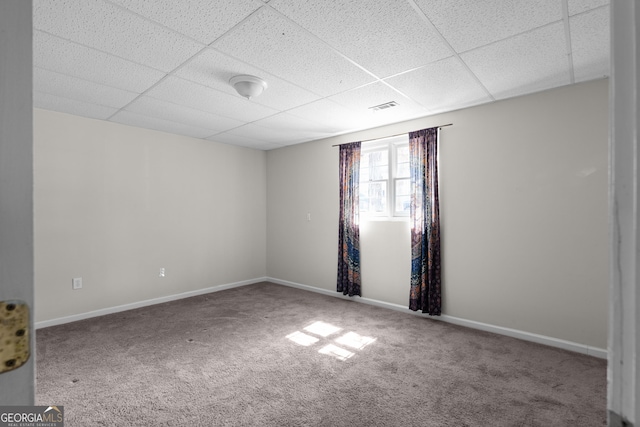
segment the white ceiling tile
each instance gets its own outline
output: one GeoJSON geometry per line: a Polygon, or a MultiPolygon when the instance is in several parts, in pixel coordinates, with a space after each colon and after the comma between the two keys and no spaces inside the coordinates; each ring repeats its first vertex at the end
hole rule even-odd
{"type": "Polygon", "coordinates": [[[433,112],[456,109],[491,101],[491,99],[487,93],[461,62],[458,58],[448,58],[423,67],[385,80],[389,84],[421,104],[433,112]]]}
{"type": "Polygon", "coordinates": [[[236,92],[229,82],[231,77],[242,74],[254,75],[261,78],[267,82],[268,88],[258,97],[251,100],[256,103],[279,110],[285,110],[317,100],[319,96],[245,63],[213,49],[206,49],[186,65],[176,72],[176,76],[237,96],[236,92]]]}
{"type": "Polygon", "coordinates": [[[262,5],[254,0],[191,0],[187,1],[165,0],[144,1],[134,0],[111,0],[111,1],[176,31],[195,39],[204,44],[209,44],[234,26],[262,5]]]}
{"type": "Polygon", "coordinates": [[[134,92],[141,93],[158,81],[167,74],[160,71],[72,42],[38,31],[34,31],[34,38],[33,42],[34,50],[33,56],[34,66],[69,75],[113,87],[134,92]]]}
{"type": "Polygon", "coordinates": [[[299,117],[286,113],[282,113],[251,123],[264,135],[269,135],[265,140],[287,145],[292,144],[329,137],[343,131],[338,127],[333,127],[331,123],[320,123],[299,117]]]}
{"type": "Polygon", "coordinates": [[[245,122],[249,122],[270,116],[279,111],[261,105],[237,95],[232,95],[176,77],[169,77],[146,93],[148,96],[199,110],[245,122]]]}
{"type": "Polygon", "coordinates": [[[568,0],[568,9],[569,15],[574,15],[597,8],[602,6],[609,5],[610,1],[608,0],[568,0]]]}
{"type": "Polygon", "coordinates": [[[284,145],[290,145],[324,137],[327,137],[326,133],[316,133],[308,131],[294,131],[286,129],[268,128],[251,123],[224,133],[228,135],[234,135],[253,140],[258,140],[283,146],[284,145]]]}
{"type": "Polygon", "coordinates": [[[374,81],[373,77],[335,52],[323,43],[269,8],[262,8],[240,25],[212,45],[216,49],[245,62],[249,63],[274,75],[322,96],[329,96],[374,81]]]}
{"type": "Polygon", "coordinates": [[[570,84],[570,59],[576,82],[609,75],[609,0],[395,0],[364,2],[356,0],[153,0],[34,0],[34,106],[103,120],[113,116],[129,124],[260,149],[268,149],[466,107],[489,100],[481,85],[498,99],[570,84]],[[239,73],[263,77],[270,86],[261,96],[249,101],[237,95],[228,80],[239,73]],[[367,107],[394,100],[400,106],[374,113],[367,107]],[[568,4],[570,40],[566,40],[562,4],[568,4]]]}
{"type": "Polygon", "coordinates": [[[121,108],[136,98],[138,94],[80,79],[76,77],[66,75],[50,71],[35,67],[33,75],[33,86],[35,91],[63,97],[93,104],[117,108],[121,108]]]}
{"type": "Polygon", "coordinates": [[[187,125],[210,130],[209,135],[238,127],[244,124],[243,122],[172,103],[170,102],[146,96],[142,96],[126,107],[126,111],[132,112],[155,118],[183,123],[187,125]]]}
{"type": "Polygon", "coordinates": [[[320,123],[283,112],[254,122],[254,124],[270,129],[297,132],[302,132],[306,131],[310,133],[327,135],[333,133],[342,131],[339,127],[332,128],[330,123],[320,123]]]}
{"type": "Polygon", "coordinates": [[[297,138],[292,133],[280,131],[273,132],[269,132],[268,137],[265,139],[265,134],[266,128],[251,123],[224,133],[230,135],[235,135],[250,139],[268,142],[275,144],[283,145],[291,140],[297,138]]]}
{"type": "Polygon", "coordinates": [[[428,26],[406,0],[398,0],[379,2],[368,2],[349,0],[271,0],[270,5],[362,66],[379,77],[384,77],[424,65],[451,55],[451,51],[432,27],[428,26]]]}
{"type": "Polygon", "coordinates": [[[370,126],[375,126],[373,118],[368,111],[358,114],[352,110],[346,107],[328,99],[322,99],[312,103],[287,111],[288,114],[292,115],[325,125],[342,132],[361,129],[370,126]]]}
{"type": "Polygon", "coordinates": [[[45,0],[34,0],[34,28],[126,59],[164,71],[170,71],[202,49],[202,45],[172,31],[151,22],[112,4],[99,0],[61,0],[57,1],[45,0]]]}
{"type": "Polygon", "coordinates": [[[455,1],[447,0],[416,0],[417,4],[440,32],[452,46],[459,53],[522,33],[562,19],[562,12],[561,1],[555,0],[525,0],[516,1],[494,0],[459,0],[455,1]]]}
{"type": "Polygon", "coordinates": [[[572,56],[574,67],[574,73],[576,81],[582,81],[600,78],[610,75],[610,58],[609,54],[610,48],[609,7],[604,7],[596,10],[571,17],[570,20],[572,56]]]}
{"type": "Polygon", "coordinates": [[[127,125],[155,130],[202,139],[211,135],[212,131],[209,129],[204,129],[193,126],[185,125],[185,124],[143,115],[127,111],[120,111],[109,120],[111,121],[127,125]]]}
{"type": "Polygon", "coordinates": [[[116,108],[109,107],[101,105],[97,105],[50,94],[34,91],[34,107],[91,118],[105,120],[117,112],[116,108]]]}
{"type": "Polygon", "coordinates": [[[405,97],[382,82],[378,82],[354,90],[330,97],[331,100],[352,110],[354,115],[361,117],[365,123],[371,123],[376,126],[398,121],[429,115],[429,110],[418,104],[414,101],[405,97]],[[375,111],[370,108],[379,105],[392,101],[396,101],[397,106],[383,110],[375,111]]]}
{"type": "Polygon", "coordinates": [[[260,139],[256,139],[248,138],[238,135],[230,134],[225,132],[206,138],[207,139],[212,141],[231,145],[235,145],[250,148],[263,150],[267,150],[284,147],[284,145],[267,142],[260,139]]]}
{"type": "Polygon", "coordinates": [[[538,91],[570,83],[569,65],[567,56],[563,22],[559,22],[533,31],[462,54],[462,58],[472,71],[495,98],[504,98],[538,91]]]}

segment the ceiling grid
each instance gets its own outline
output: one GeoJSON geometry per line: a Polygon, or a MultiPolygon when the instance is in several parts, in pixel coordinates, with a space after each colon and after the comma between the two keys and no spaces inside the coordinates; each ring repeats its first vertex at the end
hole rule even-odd
{"type": "Polygon", "coordinates": [[[263,150],[285,146],[481,104],[570,84],[609,76],[609,0],[457,0],[393,0],[365,2],[353,0],[34,0],[34,107],[263,150]],[[247,100],[236,93],[228,80],[243,73],[263,78],[269,86],[260,96],[247,100]],[[374,112],[370,107],[396,101],[396,107],[374,112]]]}

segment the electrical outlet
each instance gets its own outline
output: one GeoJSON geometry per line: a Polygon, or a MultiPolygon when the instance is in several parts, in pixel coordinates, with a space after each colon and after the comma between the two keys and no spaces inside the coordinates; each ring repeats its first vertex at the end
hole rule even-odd
{"type": "Polygon", "coordinates": [[[83,285],[82,284],[82,278],[80,277],[76,278],[73,278],[72,281],[72,289],[74,290],[81,289],[83,285]]]}
{"type": "Polygon", "coordinates": [[[159,273],[159,277],[165,277],[165,268],[160,268],[159,273]]]}

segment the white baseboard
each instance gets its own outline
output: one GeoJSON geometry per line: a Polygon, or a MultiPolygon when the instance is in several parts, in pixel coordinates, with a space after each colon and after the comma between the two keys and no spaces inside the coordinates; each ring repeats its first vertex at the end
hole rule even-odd
{"type": "Polygon", "coordinates": [[[372,299],[359,297],[356,298],[345,296],[337,292],[274,278],[266,277],[266,281],[340,298],[372,305],[432,319],[446,322],[462,326],[494,333],[550,346],[580,353],[603,359],[607,359],[607,350],[560,339],[555,338],[519,330],[507,328],[446,315],[436,316],[429,316],[420,312],[415,312],[404,306],[372,299]]]}
{"type": "Polygon", "coordinates": [[[59,318],[37,322],[35,324],[35,329],[49,327],[86,319],[143,307],[181,299],[205,294],[257,283],[267,281],[266,277],[259,278],[242,281],[226,284],[186,292],[162,297],[154,298],[142,301],[97,310],[59,318]]]}
{"type": "Polygon", "coordinates": [[[419,312],[415,312],[403,306],[373,299],[359,297],[355,298],[345,296],[340,293],[333,291],[270,277],[262,277],[253,279],[215,286],[182,293],[97,310],[34,323],[36,329],[48,327],[143,307],[238,287],[266,281],[343,299],[367,304],[441,321],[475,329],[486,331],[584,354],[604,359],[607,359],[607,350],[546,336],[469,320],[446,315],[436,316],[429,316],[419,312]]]}

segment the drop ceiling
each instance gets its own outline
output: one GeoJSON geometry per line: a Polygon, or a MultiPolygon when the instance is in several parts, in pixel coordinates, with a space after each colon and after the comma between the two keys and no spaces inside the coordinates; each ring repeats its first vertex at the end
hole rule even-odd
{"type": "Polygon", "coordinates": [[[267,150],[471,106],[556,87],[609,76],[609,0],[175,0],[34,0],[34,107],[263,150],[267,150]],[[257,75],[268,82],[268,90],[250,101],[238,95],[228,81],[238,74],[257,75]],[[396,106],[376,111],[370,107],[395,101],[396,106]]]}

